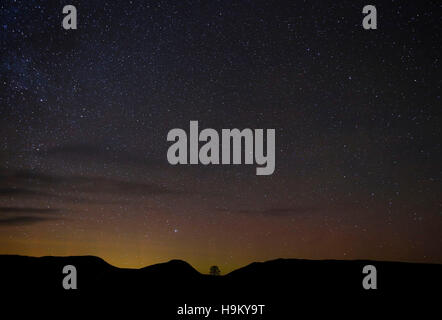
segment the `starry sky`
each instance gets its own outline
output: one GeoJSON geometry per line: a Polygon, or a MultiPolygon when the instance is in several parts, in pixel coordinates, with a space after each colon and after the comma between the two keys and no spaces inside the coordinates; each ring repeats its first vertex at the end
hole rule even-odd
{"type": "Polygon", "coordinates": [[[4,1],[0,4],[0,253],[30,255],[96,255],[119,267],[140,267],[173,259],[184,259],[205,274],[214,263],[225,273],[249,263],[277,258],[338,259],[373,259],[442,263],[441,112],[441,5],[439,1],[380,1],[367,3],[359,1],[37,1],[4,1]],[[276,132],[276,169],[272,176],[256,176],[255,165],[170,165],[167,161],[167,132],[176,127],[188,131],[190,120],[198,120],[200,128],[274,128],[276,132]],[[378,30],[362,29],[362,7],[368,3],[377,6],[378,30]],[[62,8],[69,3],[78,9],[78,30],[62,29],[62,8]]]}

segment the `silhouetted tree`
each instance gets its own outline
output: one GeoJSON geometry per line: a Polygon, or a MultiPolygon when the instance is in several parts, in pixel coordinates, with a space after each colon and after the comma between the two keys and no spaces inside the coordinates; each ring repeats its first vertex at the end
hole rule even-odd
{"type": "Polygon", "coordinates": [[[217,276],[219,276],[221,272],[220,271],[219,267],[215,265],[213,266],[211,266],[210,269],[210,275],[217,276]]]}

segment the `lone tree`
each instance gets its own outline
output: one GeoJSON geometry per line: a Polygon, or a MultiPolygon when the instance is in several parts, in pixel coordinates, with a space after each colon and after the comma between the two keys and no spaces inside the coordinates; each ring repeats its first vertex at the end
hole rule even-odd
{"type": "Polygon", "coordinates": [[[217,276],[219,276],[221,272],[220,271],[219,267],[215,265],[213,266],[211,266],[210,269],[210,275],[217,276]]]}

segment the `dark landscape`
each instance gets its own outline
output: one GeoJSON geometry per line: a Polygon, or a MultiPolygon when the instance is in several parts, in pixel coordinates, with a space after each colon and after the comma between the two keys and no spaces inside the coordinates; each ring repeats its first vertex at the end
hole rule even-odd
{"type": "MultiPolygon", "coordinates": [[[[252,263],[223,276],[201,274],[185,261],[175,260],[138,269],[125,269],[114,267],[96,256],[50,257],[32,257],[13,255],[0,255],[0,266],[2,290],[11,293],[9,297],[22,297],[27,294],[33,295],[35,301],[57,301],[57,306],[69,305],[81,299],[92,304],[82,304],[82,308],[89,306],[100,308],[103,302],[118,301],[118,308],[124,307],[131,311],[143,309],[164,319],[179,319],[176,313],[178,306],[202,306],[207,305],[220,308],[222,305],[265,304],[263,315],[254,315],[254,318],[272,318],[277,315],[288,315],[292,313],[295,304],[297,309],[309,310],[314,302],[320,301],[321,305],[346,310],[350,307],[377,306],[393,303],[393,298],[421,298],[435,291],[442,286],[442,265],[413,263],[360,260],[317,260],[283,259],[252,263]],[[362,270],[365,265],[374,265],[377,270],[378,290],[365,290],[362,286],[362,270]],[[78,286],[77,290],[65,290],[62,285],[62,281],[65,276],[62,272],[64,265],[73,265],[77,268],[78,286]]],[[[184,315],[190,319],[201,319],[197,316],[184,315]]],[[[325,312],[319,308],[313,312],[325,312]]],[[[227,315],[230,319],[236,315],[227,315]]]]}

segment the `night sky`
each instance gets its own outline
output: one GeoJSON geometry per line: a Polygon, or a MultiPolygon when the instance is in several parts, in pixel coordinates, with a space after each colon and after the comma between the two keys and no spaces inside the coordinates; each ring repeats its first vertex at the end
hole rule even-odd
{"type": "Polygon", "coordinates": [[[96,255],[119,267],[140,267],[173,259],[184,259],[205,274],[214,263],[225,273],[251,262],[278,258],[337,259],[374,259],[442,263],[441,111],[441,5],[439,1],[214,1],[5,1],[0,6],[0,254],[43,255],[96,255]],[[167,133],[174,128],[189,130],[189,121],[198,119],[200,128],[276,129],[276,169],[272,176],[256,176],[255,165],[170,165],[167,161],[167,133]],[[362,29],[362,9],[367,3],[377,6],[378,30],[362,29]],[[78,30],[62,29],[63,5],[74,4],[78,11],[78,30]]]}

